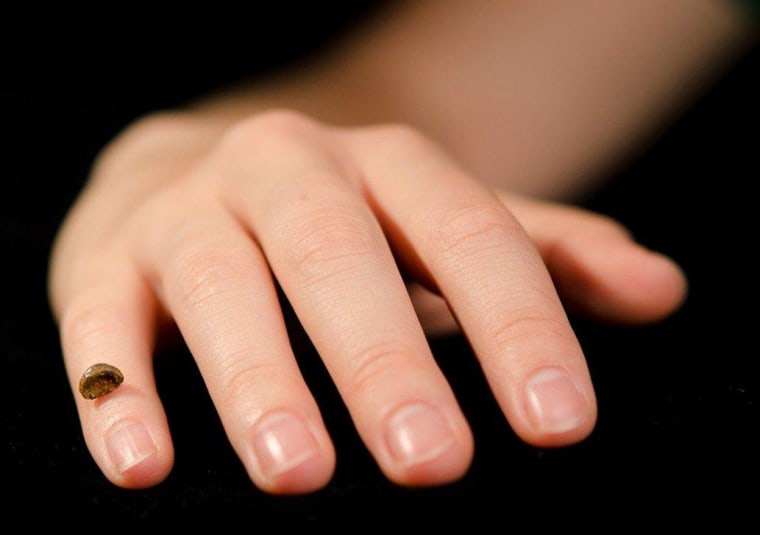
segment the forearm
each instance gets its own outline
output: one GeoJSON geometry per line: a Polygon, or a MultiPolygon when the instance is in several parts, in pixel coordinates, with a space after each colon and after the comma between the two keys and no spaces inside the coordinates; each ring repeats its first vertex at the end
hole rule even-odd
{"type": "Polygon", "coordinates": [[[375,64],[391,64],[387,58],[397,58],[391,73],[396,76],[394,93],[406,96],[404,114],[437,137],[471,169],[484,178],[523,192],[554,197],[578,194],[608,167],[659,127],[745,43],[751,30],[747,21],[729,0],[603,0],[506,2],[497,0],[480,0],[468,3],[451,0],[416,3],[416,9],[399,21],[387,39],[377,39],[375,64]]]}
{"type": "Polygon", "coordinates": [[[344,125],[394,121],[412,124],[438,141],[472,171],[485,180],[523,192],[546,197],[569,198],[592,186],[603,170],[628,154],[667,120],[747,42],[753,29],[729,0],[651,0],[638,2],[601,0],[511,2],[500,0],[432,0],[391,4],[388,11],[326,53],[322,60],[239,92],[231,92],[204,100],[198,107],[212,116],[234,118],[272,106],[297,109],[323,120],[344,125]]]}

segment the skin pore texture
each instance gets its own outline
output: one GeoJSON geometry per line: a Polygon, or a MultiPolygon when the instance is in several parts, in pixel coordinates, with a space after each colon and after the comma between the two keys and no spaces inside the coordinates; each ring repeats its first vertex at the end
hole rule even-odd
{"type": "Polygon", "coordinates": [[[100,361],[118,367],[125,379],[117,390],[92,400],[75,397],[87,446],[107,479],[124,488],[142,488],[160,483],[173,467],[173,447],[151,364],[163,327],[175,323],[196,361],[232,445],[255,485],[274,494],[310,493],[329,483],[336,455],[316,401],[301,376],[289,342],[277,291],[279,284],[323,360],[370,454],[390,481],[408,486],[433,486],[455,481],[469,469],[474,449],[472,434],[447,381],[434,362],[426,337],[461,330],[469,340],[508,423],[528,444],[556,448],[583,440],[593,430],[597,416],[594,390],[581,348],[570,326],[562,301],[599,320],[638,325],[660,320],[678,308],[688,290],[684,274],[671,260],[636,243],[618,222],[567,204],[600,183],[605,171],[663,126],[748,40],[750,25],[729,2],[702,0],[528,2],[432,0],[392,4],[309,64],[137,120],[101,152],[87,184],[62,225],[50,262],[50,301],[60,327],[67,372],[74,390],[86,368],[100,361]]]}

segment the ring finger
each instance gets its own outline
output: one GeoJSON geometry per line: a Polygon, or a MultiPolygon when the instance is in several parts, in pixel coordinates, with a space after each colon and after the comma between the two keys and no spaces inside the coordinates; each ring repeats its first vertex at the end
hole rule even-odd
{"type": "MultiPolygon", "coordinates": [[[[139,234],[147,238],[140,246],[147,271],[153,274],[158,291],[176,322],[197,363],[230,441],[254,482],[265,491],[281,494],[309,492],[321,487],[330,479],[334,466],[334,452],[316,404],[301,376],[290,346],[276,291],[261,251],[240,226],[218,203],[201,200],[185,205],[191,210],[176,215],[167,226],[139,234]]],[[[163,199],[155,206],[165,214],[167,206],[184,205],[163,199]]]]}

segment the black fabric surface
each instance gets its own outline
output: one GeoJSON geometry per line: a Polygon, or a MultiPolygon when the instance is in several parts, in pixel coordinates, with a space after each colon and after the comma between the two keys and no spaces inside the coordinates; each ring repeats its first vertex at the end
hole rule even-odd
{"type": "Polygon", "coordinates": [[[253,72],[259,72],[310,53],[373,5],[359,1],[350,8],[298,8],[298,21],[332,21],[294,32],[288,2],[248,18],[214,39],[179,20],[171,29],[105,13],[100,21],[60,26],[55,15],[5,19],[2,39],[0,74],[0,244],[4,300],[0,313],[0,353],[2,357],[2,515],[28,526],[49,518],[57,525],[118,527],[131,520],[214,521],[243,520],[245,528],[341,526],[354,530],[484,521],[505,532],[520,517],[541,525],[553,520],[583,527],[612,513],[614,525],[719,518],[726,522],[751,518],[756,508],[760,420],[760,382],[757,370],[756,200],[750,189],[758,180],[759,60],[755,46],[644,151],[625,164],[587,204],[624,222],[643,243],[677,258],[690,278],[690,295],[684,308],[660,325],[632,329],[595,324],[573,317],[597,387],[600,420],[591,438],[576,446],[548,451],[527,446],[514,435],[497,408],[465,339],[431,340],[435,354],[454,387],[476,435],[476,456],[470,472],[458,483],[435,489],[404,489],[386,481],[358,439],[342,403],[310,346],[300,347],[299,358],[321,405],[338,452],[337,474],[327,488],[313,495],[283,498],[266,495],[252,485],[228,443],[189,353],[181,348],[158,355],[156,368],[176,447],[176,465],[167,481],[152,489],[129,491],[113,487],[100,473],[85,448],[46,298],[46,273],[49,250],[57,226],[86,177],[89,164],[99,149],[131,119],[253,72]]]}

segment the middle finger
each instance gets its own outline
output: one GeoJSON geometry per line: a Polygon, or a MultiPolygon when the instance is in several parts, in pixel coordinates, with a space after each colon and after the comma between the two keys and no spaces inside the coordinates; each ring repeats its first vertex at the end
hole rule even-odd
{"type": "Polygon", "coordinates": [[[227,163],[226,175],[232,177],[235,194],[226,200],[259,242],[275,275],[326,366],[348,408],[360,435],[387,476],[398,483],[414,485],[438,484],[459,478],[468,467],[472,454],[472,437],[451,389],[436,364],[382,230],[351,177],[350,169],[341,165],[330,131],[304,119],[285,114],[258,118],[237,128],[223,144],[218,161],[227,163]]]}

